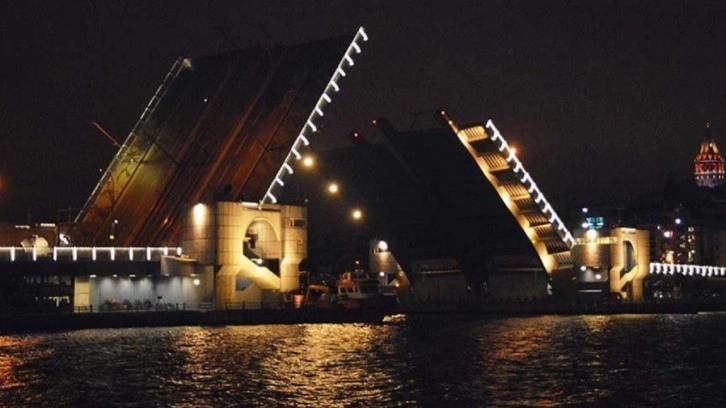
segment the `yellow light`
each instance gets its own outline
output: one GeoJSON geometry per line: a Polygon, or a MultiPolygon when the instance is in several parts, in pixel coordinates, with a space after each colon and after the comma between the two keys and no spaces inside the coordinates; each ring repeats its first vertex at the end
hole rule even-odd
{"type": "Polygon", "coordinates": [[[595,241],[598,236],[598,234],[597,230],[593,229],[589,229],[585,234],[586,238],[590,241],[595,241]]]}
{"type": "Polygon", "coordinates": [[[193,215],[194,225],[199,226],[203,226],[206,220],[207,208],[204,204],[198,202],[193,208],[193,215]]]}
{"type": "Polygon", "coordinates": [[[384,241],[379,241],[377,245],[378,249],[382,252],[386,252],[388,249],[388,244],[384,241]]]}
{"type": "Polygon", "coordinates": [[[352,218],[355,220],[359,220],[362,219],[363,215],[362,211],[359,209],[354,209],[351,214],[352,214],[352,218]]]}
{"type": "Polygon", "coordinates": [[[304,167],[311,168],[315,165],[315,161],[312,156],[307,155],[302,159],[302,163],[304,167]]]}
{"type": "Polygon", "coordinates": [[[327,189],[330,194],[337,194],[339,191],[339,187],[337,183],[333,182],[332,182],[328,185],[327,189]]]}

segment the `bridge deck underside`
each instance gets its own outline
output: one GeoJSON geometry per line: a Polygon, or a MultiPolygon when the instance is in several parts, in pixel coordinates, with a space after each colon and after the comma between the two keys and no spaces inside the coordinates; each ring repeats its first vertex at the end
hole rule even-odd
{"type": "Polygon", "coordinates": [[[570,268],[573,262],[569,247],[558,233],[557,228],[549,219],[531,193],[528,187],[521,179],[521,175],[517,174],[507,160],[507,158],[482,128],[478,133],[473,130],[464,129],[463,132],[470,137],[474,135],[478,138],[469,142],[483,171],[489,174],[489,179],[497,190],[504,201],[512,203],[510,209],[514,217],[523,220],[520,224],[525,228],[529,229],[531,238],[534,244],[541,243],[546,249],[547,254],[553,257],[556,262],[558,268],[570,268]]]}
{"type": "Polygon", "coordinates": [[[109,176],[99,184],[100,193],[92,196],[82,213],[75,239],[77,243],[101,245],[110,243],[110,233],[114,233],[113,245],[176,245],[180,238],[183,209],[198,202],[219,199],[255,201],[261,199],[298,134],[351,38],[339,38],[324,41],[266,50],[255,48],[187,60],[170,83],[153,111],[129,139],[107,171],[109,176]]]}

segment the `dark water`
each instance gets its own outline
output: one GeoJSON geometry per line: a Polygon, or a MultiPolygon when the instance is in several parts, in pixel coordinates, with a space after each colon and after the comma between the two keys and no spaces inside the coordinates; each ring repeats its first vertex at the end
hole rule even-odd
{"type": "Polygon", "coordinates": [[[285,406],[620,406],[726,407],[726,314],[691,315],[556,316],[469,320],[446,317],[409,318],[398,316],[380,325],[346,324],[160,328],[88,330],[38,335],[0,336],[0,406],[127,406],[150,407],[285,406]]]}

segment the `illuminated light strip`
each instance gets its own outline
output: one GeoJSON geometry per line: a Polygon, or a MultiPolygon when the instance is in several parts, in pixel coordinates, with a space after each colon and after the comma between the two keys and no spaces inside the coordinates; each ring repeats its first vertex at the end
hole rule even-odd
{"type": "Polygon", "coordinates": [[[507,142],[495,126],[492,120],[488,120],[485,127],[492,132],[491,140],[500,142],[499,151],[506,154],[507,163],[514,162],[514,173],[521,171],[524,175],[522,180],[529,178],[531,184],[528,190],[535,197],[535,203],[539,204],[543,213],[551,212],[550,223],[557,222],[557,229],[558,233],[565,243],[571,246],[575,243],[572,235],[563,223],[537,186],[531,176],[526,170],[520,161],[509,146],[507,142]]]}
{"type": "Polygon", "coordinates": [[[568,231],[565,226],[566,235],[565,233],[565,240],[570,242],[572,246],[573,243],[574,245],[574,238],[569,231],[568,231]]]}
{"type": "MultiPolygon", "coordinates": [[[[368,41],[368,37],[363,27],[360,27],[334,71],[332,76],[313,109],[310,113],[297,139],[301,139],[306,147],[310,144],[306,136],[306,128],[310,128],[313,132],[317,132],[317,127],[314,122],[314,115],[317,114],[319,118],[324,116],[324,101],[329,104],[332,100],[328,94],[328,87],[332,87],[337,93],[340,89],[337,81],[342,77],[347,77],[343,67],[346,62],[350,66],[354,66],[354,62],[351,56],[352,52],[361,53],[361,48],[358,44],[359,40],[368,41]]],[[[284,183],[277,182],[282,180],[283,173],[280,172],[284,167],[291,175],[293,172],[288,162],[293,155],[299,160],[299,153],[295,149],[297,140],[293,145],[276,177],[271,183],[263,197],[258,204],[258,208],[269,201],[276,204],[277,200],[272,192],[273,188],[284,185],[284,183]]]]}
{"type": "Polygon", "coordinates": [[[296,160],[300,160],[302,156],[301,155],[295,148],[293,145],[293,149],[292,147],[291,151],[294,155],[296,158],[296,160]]]}
{"type": "Polygon", "coordinates": [[[284,186],[284,182],[278,177],[276,177],[275,179],[275,183],[276,181],[280,186],[284,186]]]}
{"type": "Polygon", "coordinates": [[[649,273],[654,274],[670,275],[679,274],[685,276],[692,276],[696,275],[704,277],[717,277],[726,275],[726,268],[724,267],[704,265],[680,264],[668,264],[651,262],[649,265],[649,273]]]}
{"type": "Polygon", "coordinates": [[[502,139],[502,137],[498,130],[495,130],[493,136],[491,137],[492,139],[492,141],[496,141],[498,139],[502,139]]]}
{"type": "MultiPolygon", "coordinates": [[[[98,260],[99,253],[109,253],[110,260],[118,260],[118,255],[126,251],[128,254],[128,260],[134,260],[134,250],[142,250],[145,248],[139,247],[52,247],[52,255],[51,248],[48,248],[48,257],[54,261],[61,261],[70,256],[74,262],[80,259],[89,258],[93,260],[98,260]]],[[[11,261],[17,261],[16,251],[26,252],[31,255],[30,259],[36,261],[45,254],[44,247],[34,247],[26,249],[21,247],[0,247],[0,254],[8,252],[11,261]]],[[[145,247],[147,251],[147,258],[151,261],[152,254],[156,252],[166,255],[172,251],[180,252],[182,247],[145,247]]]]}

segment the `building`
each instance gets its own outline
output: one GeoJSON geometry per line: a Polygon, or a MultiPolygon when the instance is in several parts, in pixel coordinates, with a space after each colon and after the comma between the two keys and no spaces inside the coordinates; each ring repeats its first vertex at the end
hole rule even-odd
{"type": "Polygon", "coordinates": [[[702,140],[699,151],[694,160],[694,175],[696,186],[703,187],[714,188],[726,184],[725,175],[724,159],[720,153],[717,144],[713,139],[711,133],[710,123],[707,123],[703,140],[702,140]]]}
{"type": "Polygon", "coordinates": [[[585,303],[596,302],[607,297],[614,296],[619,300],[624,300],[630,302],[640,302],[644,301],[643,281],[649,272],[649,231],[632,228],[620,227],[619,228],[577,229],[574,234],[576,242],[572,250],[575,263],[578,288],[578,300],[585,303]]]}

